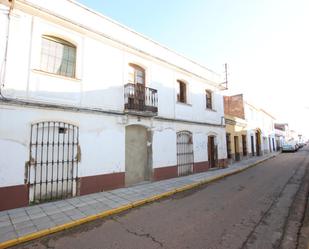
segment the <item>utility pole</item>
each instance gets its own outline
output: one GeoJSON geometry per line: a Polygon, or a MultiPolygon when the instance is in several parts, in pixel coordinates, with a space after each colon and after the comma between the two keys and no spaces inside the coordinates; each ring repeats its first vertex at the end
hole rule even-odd
{"type": "Polygon", "coordinates": [[[228,88],[228,68],[227,63],[224,64],[225,72],[225,78],[224,82],[219,85],[223,86],[223,90],[227,90],[228,88]]]}

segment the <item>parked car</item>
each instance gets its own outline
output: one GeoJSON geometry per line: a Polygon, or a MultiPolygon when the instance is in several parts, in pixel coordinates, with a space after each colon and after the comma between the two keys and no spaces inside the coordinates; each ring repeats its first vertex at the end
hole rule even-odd
{"type": "Polygon", "coordinates": [[[282,147],[282,152],[293,152],[297,151],[298,147],[297,149],[296,143],[295,145],[291,144],[284,144],[282,147]]]}

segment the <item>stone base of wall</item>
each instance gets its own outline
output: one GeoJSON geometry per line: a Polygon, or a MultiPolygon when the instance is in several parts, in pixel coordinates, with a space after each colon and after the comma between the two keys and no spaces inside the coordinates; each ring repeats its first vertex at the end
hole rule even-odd
{"type": "Polygon", "coordinates": [[[236,154],[238,155],[232,154],[231,153],[231,158],[228,159],[229,164],[240,161],[246,159],[246,156],[244,157],[242,152],[238,153],[236,154]],[[238,159],[238,160],[235,159],[239,158],[238,159]]]}
{"type": "Polygon", "coordinates": [[[172,178],[177,177],[178,175],[178,173],[177,166],[167,166],[169,167],[165,167],[155,168],[153,174],[153,180],[156,181],[172,178]]]}
{"type": "Polygon", "coordinates": [[[27,206],[29,205],[29,195],[28,186],[25,184],[21,185],[20,185],[5,187],[0,187],[0,211],[10,209],[27,206]]]}
{"type": "Polygon", "coordinates": [[[89,176],[85,177],[81,177],[79,180],[79,189],[78,194],[80,195],[84,195],[92,193],[105,191],[117,188],[120,188],[125,186],[125,175],[124,171],[119,173],[115,173],[100,175],[89,176]]]}
{"type": "Polygon", "coordinates": [[[205,162],[200,162],[194,163],[193,168],[193,173],[199,173],[207,171],[209,169],[209,165],[208,161],[203,161],[205,162]]]}
{"type": "MultiPolygon", "coordinates": [[[[178,177],[178,173],[177,166],[169,166],[167,167],[156,168],[154,169],[153,180],[156,181],[178,177]]],[[[209,165],[208,161],[203,161],[205,162],[198,162],[194,163],[193,168],[193,173],[200,173],[209,170],[209,165]]],[[[226,157],[226,159],[220,159],[219,158],[217,167],[222,168],[228,167],[229,161],[226,157]]]]}
{"type": "MultiPolygon", "coordinates": [[[[88,176],[79,178],[78,182],[78,186],[77,195],[84,195],[93,193],[100,192],[123,187],[125,186],[125,172],[118,173],[114,173],[101,175],[88,176]]],[[[10,209],[27,206],[29,205],[29,196],[28,187],[25,183],[24,185],[5,187],[0,187],[0,211],[10,209]]],[[[169,166],[167,167],[155,168],[152,180],[157,181],[165,179],[174,178],[178,176],[177,166],[169,166]]],[[[199,173],[207,171],[209,168],[209,164],[208,161],[194,163],[193,168],[193,173],[199,173]]],[[[228,159],[219,159],[217,167],[224,168],[228,166],[228,159]]]]}

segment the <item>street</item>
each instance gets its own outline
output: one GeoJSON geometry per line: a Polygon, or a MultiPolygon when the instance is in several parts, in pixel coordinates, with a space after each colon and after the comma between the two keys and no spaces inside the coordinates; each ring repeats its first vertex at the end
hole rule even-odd
{"type": "Polygon", "coordinates": [[[306,169],[309,163],[309,148],[306,147],[295,153],[287,153],[279,155],[243,172],[193,190],[187,191],[148,205],[143,206],[113,217],[95,221],[70,230],[45,237],[13,248],[29,248],[34,249],[53,248],[80,249],[109,248],[113,249],[120,248],[138,249],[149,248],[201,248],[205,249],[250,248],[261,249],[278,248],[282,240],[290,207],[306,173],[306,169]]]}

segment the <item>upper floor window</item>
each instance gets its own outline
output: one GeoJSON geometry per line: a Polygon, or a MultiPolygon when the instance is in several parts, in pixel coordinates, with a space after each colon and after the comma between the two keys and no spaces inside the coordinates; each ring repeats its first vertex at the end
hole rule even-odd
{"type": "Polygon", "coordinates": [[[178,85],[177,92],[177,101],[183,103],[187,103],[187,86],[185,82],[178,80],[177,81],[178,85]]]}
{"type": "Polygon", "coordinates": [[[140,84],[145,85],[145,70],[141,67],[137,65],[129,63],[129,83],[140,84]]]}
{"type": "Polygon", "coordinates": [[[64,40],[57,37],[51,36],[43,36],[42,39],[41,62],[41,70],[51,73],[68,77],[75,77],[76,61],[76,47],[72,44],[64,40]]]}
{"type": "Polygon", "coordinates": [[[212,92],[210,90],[206,90],[206,108],[208,109],[212,109],[212,92]]]}

